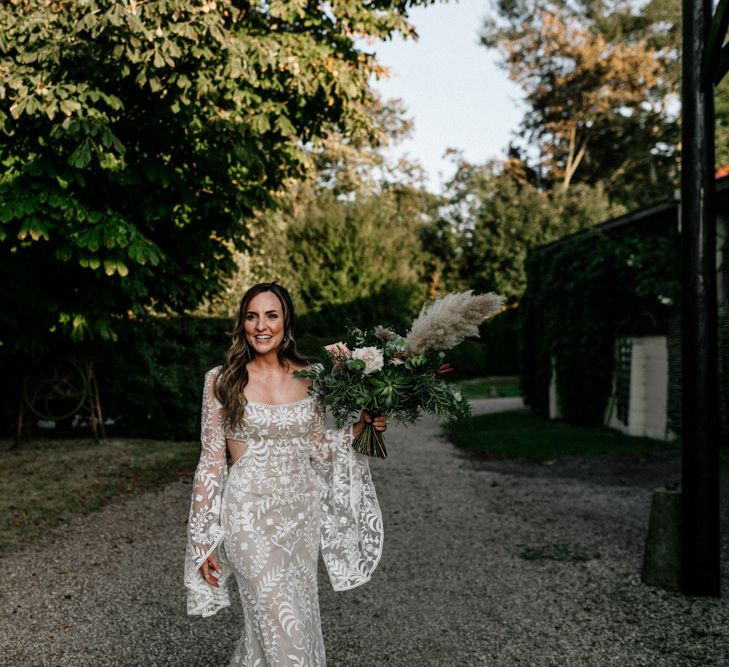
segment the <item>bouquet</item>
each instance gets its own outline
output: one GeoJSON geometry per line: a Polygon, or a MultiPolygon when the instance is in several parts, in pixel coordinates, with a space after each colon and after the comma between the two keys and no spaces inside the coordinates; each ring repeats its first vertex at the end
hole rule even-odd
{"type": "MultiPolygon", "coordinates": [[[[318,364],[309,370],[296,372],[296,376],[311,378],[318,389],[324,392],[326,402],[340,428],[356,413],[365,408],[374,416],[382,414],[402,423],[414,423],[421,413],[431,413],[453,420],[468,417],[471,413],[469,403],[453,385],[444,381],[443,376],[454,369],[444,362],[444,351],[453,347],[469,336],[478,336],[478,325],[502,306],[503,297],[494,293],[476,295],[469,291],[451,294],[424,305],[405,337],[381,325],[369,330],[350,328],[344,340],[325,346],[318,364]]],[[[366,425],[353,444],[355,451],[374,457],[386,458],[387,454],[382,434],[370,423],[366,425]]]]}

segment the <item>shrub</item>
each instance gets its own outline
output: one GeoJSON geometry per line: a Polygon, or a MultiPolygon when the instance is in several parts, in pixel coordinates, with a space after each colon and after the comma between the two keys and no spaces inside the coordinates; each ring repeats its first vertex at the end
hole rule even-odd
{"type": "Polygon", "coordinates": [[[111,430],[117,434],[165,439],[196,438],[198,433],[202,386],[205,371],[221,362],[227,347],[225,332],[230,329],[230,321],[218,318],[151,318],[141,321],[124,323],[117,343],[100,345],[95,352],[98,382],[104,416],[116,420],[111,430]]]}

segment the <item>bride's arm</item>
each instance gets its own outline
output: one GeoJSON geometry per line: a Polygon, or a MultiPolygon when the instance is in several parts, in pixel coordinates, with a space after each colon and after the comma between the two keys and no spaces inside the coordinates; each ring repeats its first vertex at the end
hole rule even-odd
{"type": "MultiPolygon", "coordinates": [[[[313,459],[331,460],[331,447],[334,440],[333,433],[325,427],[325,399],[323,391],[318,388],[315,381],[313,390],[316,395],[316,404],[311,439],[313,459]]],[[[374,418],[367,410],[362,410],[358,421],[349,428],[345,429],[344,438],[352,442],[361,434],[366,424],[374,422],[375,429],[380,432],[384,432],[387,428],[387,419],[383,414],[374,418]]],[[[311,368],[316,368],[319,364],[314,364],[311,368]]]]}
{"type": "Polygon", "coordinates": [[[189,521],[190,542],[195,561],[205,582],[218,588],[217,578],[212,575],[211,570],[221,573],[220,567],[213,552],[222,537],[219,522],[222,484],[226,468],[225,441],[222,419],[222,408],[214,393],[214,386],[217,373],[215,369],[206,373],[201,416],[201,453],[194,477],[192,498],[189,521]]]}
{"type": "MultiPolygon", "coordinates": [[[[321,397],[316,404],[313,430],[311,440],[312,444],[313,458],[321,460],[329,460],[332,458],[331,451],[331,447],[334,440],[333,435],[330,430],[326,428],[324,414],[324,401],[321,397]]],[[[366,424],[373,423],[376,430],[383,433],[387,428],[387,418],[383,415],[373,418],[367,410],[362,410],[359,420],[350,427],[351,429],[345,429],[345,436],[351,435],[350,442],[353,442],[362,432],[366,424]]]]}

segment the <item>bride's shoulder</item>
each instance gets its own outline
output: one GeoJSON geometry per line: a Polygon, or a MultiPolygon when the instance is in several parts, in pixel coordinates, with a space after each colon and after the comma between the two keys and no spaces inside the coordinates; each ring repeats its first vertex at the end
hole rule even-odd
{"type": "Polygon", "coordinates": [[[222,368],[222,365],[218,365],[206,371],[205,376],[205,380],[206,384],[211,382],[217,380],[218,377],[222,368]]]}

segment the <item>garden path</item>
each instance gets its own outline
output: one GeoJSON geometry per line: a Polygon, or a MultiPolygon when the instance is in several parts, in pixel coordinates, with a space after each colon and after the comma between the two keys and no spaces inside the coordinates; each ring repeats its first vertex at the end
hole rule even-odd
{"type": "MultiPolygon", "coordinates": [[[[529,467],[500,470],[463,455],[441,438],[437,424],[428,417],[412,428],[391,427],[388,436],[390,459],[371,464],[384,515],[385,533],[384,555],[371,583],[349,592],[334,593],[322,572],[321,607],[330,666],[533,666],[590,667],[729,665],[729,589],[722,600],[691,599],[641,585],[639,575],[651,487],[640,483],[621,484],[552,474],[533,474],[529,467]]],[[[0,663],[7,666],[56,665],[79,667],[158,665],[192,667],[225,664],[241,626],[237,607],[206,620],[186,617],[181,572],[190,483],[182,480],[158,491],[120,501],[0,558],[3,583],[0,592],[0,663]]],[[[514,407],[514,399],[496,399],[476,405],[478,412],[514,407]]]]}

